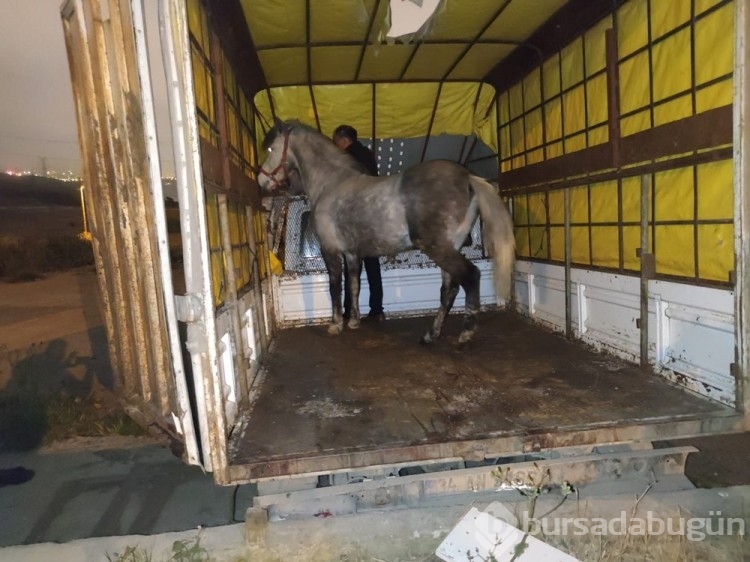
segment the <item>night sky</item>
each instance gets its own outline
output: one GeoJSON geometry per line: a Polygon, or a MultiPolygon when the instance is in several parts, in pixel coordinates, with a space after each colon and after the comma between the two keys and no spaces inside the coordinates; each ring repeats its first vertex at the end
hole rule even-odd
{"type": "MultiPolygon", "coordinates": [[[[2,12],[0,16],[0,110],[0,170],[31,170],[39,174],[45,165],[48,170],[80,172],[80,160],[73,98],[60,13],[61,0],[1,0],[2,12]]],[[[157,0],[145,0],[150,41],[158,40],[158,22],[156,12],[157,0]]],[[[166,129],[167,110],[163,91],[156,93],[156,107],[159,124],[166,129]]],[[[151,56],[152,66],[156,65],[157,87],[163,82],[159,57],[151,56]]],[[[165,161],[164,175],[172,174],[171,165],[165,161]]],[[[168,154],[164,154],[162,160],[169,160],[168,154]]]]}

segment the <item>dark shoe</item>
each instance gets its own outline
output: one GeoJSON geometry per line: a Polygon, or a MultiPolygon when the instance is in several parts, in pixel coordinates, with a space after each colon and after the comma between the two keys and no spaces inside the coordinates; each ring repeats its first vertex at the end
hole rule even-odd
{"type": "Polygon", "coordinates": [[[20,485],[30,480],[34,477],[35,473],[34,471],[20,466],[8,469],[0,469],[0,487],[11,485],[20,485]]]}
{"type": "Polygon", "coordinates": [[[370,320],[376,322],[384,322],[385,320],[385,316],[383,311],[376,312],[371,310],[367,317],[369,321],[370,320]]]}

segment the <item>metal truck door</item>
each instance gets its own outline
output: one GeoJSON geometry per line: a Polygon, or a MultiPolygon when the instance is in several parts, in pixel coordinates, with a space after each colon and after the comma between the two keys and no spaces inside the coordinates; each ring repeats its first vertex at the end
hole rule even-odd
{"type": "Polygon", "coordinates": [[[112,365],[118,390],[131,415],[148,425],[155,424],[184,444],[184,460],[191,464],[203,464],[194,424],[178,326],[168,242],[152,93],[141,2],[125,0],[67,0],[61,9],[75,102],[94,252],[112,365]]]}

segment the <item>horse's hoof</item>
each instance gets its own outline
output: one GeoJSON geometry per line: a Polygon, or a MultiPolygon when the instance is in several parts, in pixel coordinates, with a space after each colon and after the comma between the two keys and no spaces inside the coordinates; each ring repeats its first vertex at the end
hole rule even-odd
{"type": "Polygon", "coordinates": [[[475,333],[473,330],[463,330],[459,336],[458,341],[459,346],[461,346],[469,342],[473,337],[475,333]]]}
{"type": "Polygon", "coordinates": [[[339,324],[330,324],[328,328],[328,333],[331,335],[340,335],[343,330],[343,323],[339,324]]]}
{"type": "Polygon", "coordinates": [[[427,345],[433,343],[434,339],[431,333],[430,332],[426,333],[425,333],[419,341],[419,343],[423,345],[427,345]]]}
{"type": "Polygon", "coordinates": [[[347,324],[348,328],[354,330],[358,329],[360,327],[360,323],[359,319],[350,318],[347,324]]]}

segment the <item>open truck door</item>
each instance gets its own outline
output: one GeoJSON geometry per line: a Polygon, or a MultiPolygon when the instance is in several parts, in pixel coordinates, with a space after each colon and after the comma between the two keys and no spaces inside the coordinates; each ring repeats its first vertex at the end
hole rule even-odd
{"type": "MultiPolygon", "coordinates": [[[[61,9],[73,85],[96,264],[116,385],[130,415],[146,426],[156,425],[184,445],[184,460],[215,472],[216,481],[223,481],[222,470],[226,470],[226,439],[258,366],[270,329],[259,277],[268,270],[255,242],[257,229],[262,223],[258,196],[251,203],[252,181],[226,159],[228,144],[199,142],[185,8],[181,3],[161,1],[159,19],[168,87],[179,204],[184,272],[184,295],[175,292],[183,274],[171,263],[149,59],[144,7],[140,1],[68,0],[61,9]],[[205,166],[216,175],[202,173],[201,154],[207,155],[205,166]]],[[[246,141],[243,153],[249,157],[254,151],[246,141]]]]}
{"type": "Polygon", "coordinates": [[[68,0],[61,9],[76,110],[93,247],[108,338],[110,358],[119,392],[130,415],[145,425],[155,425],[183,444],[185,460],[191,464],[202,464],[180,343],[166,225],[164,201],[142,12],[138,3],[114,2],[106,5],[96,0],[68,0]]]}

